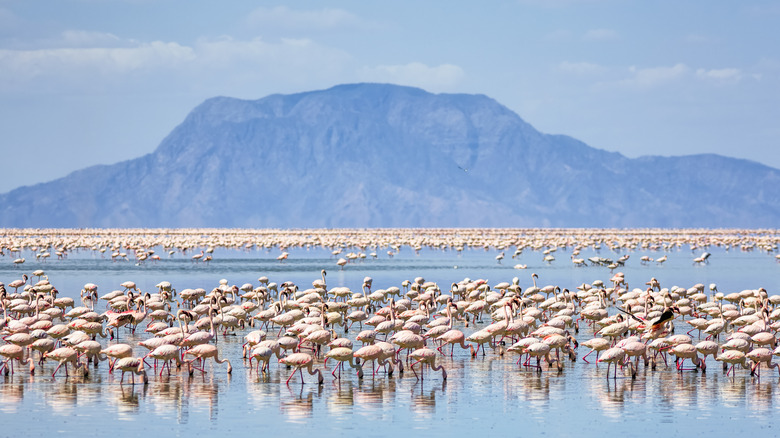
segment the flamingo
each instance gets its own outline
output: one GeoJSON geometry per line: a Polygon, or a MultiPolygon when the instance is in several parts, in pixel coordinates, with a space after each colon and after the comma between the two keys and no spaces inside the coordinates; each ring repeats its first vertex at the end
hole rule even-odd
{"type": "Polygon", "coordinates": [[[126,372],[131,372],[132,384],[135,385],[134,378],[137,373],[142,376],[142,380],[144,385],[148,384],[148,377],[144,368],[143,358],[129,357],[125,357],[115,360],[114,367],[122,371],[120,381],[120,385],[122,385],[124,376],[126,372]]]}
{"type": "MultiPolygon", "coordinates": [[[[179,357],[179,349],[177,346],[169,344],[164,344],[155,348],[147,354],[144,358],[150,357],[156,360],[163,360],[164,362],[160,371],[160,377],[167,365],[168,369],[168,373],[170,376],[170,366],[169,362],[173,360],[177,363],[177,368],[181,366],[181,360],[179,357]]],[[[143,345],[140,342],[139,345],[143,345]]]]}
{"type": "MultiPolygon", "coordinates": [[[[609,372],[610,366],[614,365],[614,375],[613,379],[616,379],[617,373],[617,365],[623,363],[626,356],[625,352],[622,348],[614,347],[606,350],[597,361],[597,363],[606,362],[608,363],[607,373],[606,374],[607,378],[609,378],[609,372]]],[[[631,363],[628,364],[632,367],[631,363]]],[[[633,373],[633,367],[632,369],[632,375],[633,373]]]]}
{"type": "Polygon", "coordinates": [[[195,359],[199,359],[202,361],[208,358],[213,358],[216,363],[221,364],[227,362],[227,373],[232,374],[232,366],[230,362],[227,358],[219,359],[218,354],[218,350],[216,346],[209,344],[201,344],[193,347],[186,351],[185,351],[184,355],[190,354],[195,357],[188,362],[190,376],[193,374],[193,369],[197,369],[205,374],[205,370],[202,368],[198,369],[191,364],[195,359]]]}
{"type": "Polygon", "coordinates": [[[724,366],[727,366],[727,364],[731,364],[731,367],[727,370],[727,375],[733,371],[736,365],[740,365],[744,368],[747,369],[751,368],[746,364],[746,355],[742,351],[736,350],[726,350],[716,357],[716,360],[719,361],[724,362],[724,366]]]}
{"type": "Polygon", "coordinates": [[[289,382],[294,375],[296,371],[300,372],[302,385],[304,384],[302,370],[302,368],[307,368],[308,373],[311,375],[317,374],[318,378],[318,384],[321,385],[324,380],[320,369],[313,369],[313,357],[306,353],[294,353],[279,359],[279,362],[289,366],[295,367],[295,369],[285,383],[289,386],[289,382]]]}
{"type": "Polygon", "coordinates": [[[35,367],[34,362],[31,357],[24,359],[24,354],[25,350],[20,346],[13,344],[8,344],[0,346],[0,356],[7,358],[0,369],[5,369],[6,376],[9,372],[9,368],[12,375],[13,373],[13,360],[17,360],[21,365],[25,365],[29,364],[30,374],[34,374],[35,367]]]}
{"type": "Polygon", "coordinates": [[[442,379],[446,381],[447,379],[447,375],[446,371],[442,365],[435,365],[436,356],[437,356],[435,351],[424,347],[416,350],[409,354],[409,357],[417,361],[413,363],[410,366],[416,377],[420,380],[424,379],[422,369],[419,378],[413,366],[419,363],[428,364],[434,372],[435,371],[442,370],[442,379]]]}
{"type": "Polygon", "coordinates": [[[83,366],[85,377],[89,371],[85,363],[81,363],[78,359],[78,354],[76,350],[70,347],[61,347],[44,354],[44,358],[55,360],[59,362],[52,375],[53,378],[57,371],[65,364],[65,374],[68,378],[68,371],[67,364],[71,363],[76,371],[83,366]]]}
{"type": "Polygon", "coordinates": [[[586,360],[587,356],[588,356],[595,351],[597,354],[597,360],[598,362],[600,352],[605,350],[609,348],[612,342],[604,338],[596,337],[582,343],[582,345],[591,349],[582,359],[587,363],[591,363],[586,360]]]}
{"type": "Polygon", "coordinates": [[[115,368],[116,362],[119,359],[131,357],[133,352],[132,346],[125,344],[120,344],[114,344],[109,346],[104,349],[100,350],[100,354],[113,359],[113,361],[109,360],[109,371],[111,372],[115,368]]]}
{"type": "Polygon", "coordinates": [[[265,340],[257,344],[251,351],[249,356],[250,368],[252,359],[256,359],[258,362],[257,366],[258,372],[262,371],[264,374],[269,368],[269,363],[272,356],[276,353],[277,359],[284,357],[284,355],[281,349],[281,345],[276,340],[265,340]],[[261,369],[261,363],[263,364],[261,369]]]}
{"type": "MultiPolygon", "coordinates": [[[[353,353],[354,357],[362,360],[365,362],[369,361],[373,361],[372,370],[372,377],[374,377],[376,373],[376,365],[379,360],[380,362],[384,355],[384,351],[381,345],[375,344],[371,344],[362,347],[353,353]]],[[[393,352],[396,350],[393,346],[393,352]]]]}
{"type": "Polygon", "coordinates": [[[681,372],[685,370],[683,366],[685,359],[690,359],[696,367],[692,369],[695,370],[701,367],[701,362],[698,356],[696,346],[686,343],[682,343],[673,346],[669,351],[669,353],[675,355],[677,359],[675,361],[677,370],[681,372]]]}
{"type": "Polygon", "coordinates": [[[751,375],[755,375],[758,374],[760,378],[760,364],[765,363],[768,369],[777,368],[780,374],[780,364],[772,363],[773,351],[767,348],[762,347],[751,350],[746,356],[749,359],[755,363],[751,368],[751,375]]]}
{"type": "Polygon", "coordinates": [[[334,368],[332,374],[336,380],[341,378],[341,369],[343,368],[345,361],[349,363],[350,367],[357,369],[357,374],[359,379],[362,379],[364,375],[361,364],[354,362],[354,356],[352,348],[342,347],[338,347],[329,351],[326,355],[325,364],[328,359],[334,359],[340,363],[334,368]],[[335,374],[338,369],[339,373],[337,378],[335,374]]]}

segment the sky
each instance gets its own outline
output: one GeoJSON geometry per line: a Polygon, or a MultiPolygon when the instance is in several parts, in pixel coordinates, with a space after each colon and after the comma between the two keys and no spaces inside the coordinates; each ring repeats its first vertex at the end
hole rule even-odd
{"type": "Polygon", "coordinates": [[[261,1],[129,0],[0,0],[0,192],[57,178],[88,166],[115,163],[151,153],[194,107],[214,95],[256,100],[270,94],[318,90],[345,83],[376,82],[416,86],[431,92],[484,94],[503,104],[543,133],[570,135],[594,147],[633,157],[648,155],[672,156],[711,153],[752,160],[780,169],[780,2],[744,0],[633,0],[395,1],[383,2],[359,0],[275,2],[261,1]]]}

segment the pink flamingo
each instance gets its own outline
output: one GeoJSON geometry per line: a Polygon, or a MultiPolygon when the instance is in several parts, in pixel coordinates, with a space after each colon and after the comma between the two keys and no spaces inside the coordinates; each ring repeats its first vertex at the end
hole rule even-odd
{"type": "Polygon", "coordinates": [[[279,359],[279,362],[296,368],[287,380],[285,384],[289,385],[291,378],[295,375],[296,371],[300,372],[301,378],[301,384],[303,385],[303,379],[302,368],[307,368],[308,373],[311,375],[317,374],[318,378],[318,384],[322,384],[324,380],[320,369],[313,370],[313,360],[312,356],[306,353],[294,353],[279,359]]]}

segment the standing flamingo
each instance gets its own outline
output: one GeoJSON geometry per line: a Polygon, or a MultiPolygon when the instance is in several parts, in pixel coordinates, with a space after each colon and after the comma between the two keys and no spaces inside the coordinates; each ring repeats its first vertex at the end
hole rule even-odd
{"type": "MultiPolygon", "coordinates": [[[[218,350],[216,346],[209,344],[199,344],[184,352],[185,355],[189,354],[195,357],[188,362],[190,368],[189,371],[191,376],[193,373],[193,368],[203,372],[205,375],[205,370],[202,368],[198,369],[191,364],[196,358],[202,360],[209,358],[213,358],[216,363],[221,364],[227,362],[227,373],[232,374],[232,366],[230,362],[227,358],[219,359],[218,354],[218,350]]],[[[205,366],[204,361],[200,365],[205,366]]]]}
{"type": "Polygon", "coordinates": [[[116,359],[114,367],[122,371],[120,381],[120,385],[122,385],[124,376],[126,372],[131,372],[132,385],[135,385],[134,376],[137,374],[141,375],[144,385],[148,384],[148,377],[144,368],[143,358],[127,357],[116,359]]]}
{"type": "Polygon", "coordinates": [[[68,378],[68,371],[67,364],[71,363],[76,371],[83,366],[85,376],[88,372],[88,368],[86,364],[78,361],[78,352],[74,349],[70,347],[61,347],[46,353],[44,353],[44,358],[48,359],[57,360],[59,363],[52,374],[52,377],[54,377],[59,368],[65,365],[65,374],[68,378]]]}
{"type": "Polygon", "coordinates": [[[332,375],[337,379],[341,379],[341,369],[343,368],[345,361],[349,363],[350,367],[357,369],[357,374],[359,379],[363,378],[362,364],[355,364],[353,352],[351,348],[342,347],[338,347],[331,350],[324,356],[326,356],[325,363],[329,359],[334,359],[340,363],[333,369],[332,375]],[[335,374],[338,369],[339,373],[337,378],[335,374]]]}
{"type": "MultiPolygon", "coordinates": [[[[608,366],[606,375],[608,380],[609,376],[610,366],[614,366],[614,375],[613,379],[616,379],[617,373],[617,368],[619,364],[622,364],[626,356],[625,351],[621,348],[617,347],[613,347],[606,350],[597,361],[597,363],[606,362],[608,363],[608,366]]],[[[633,373],[633,366],[630,361],[628,365],[632,367],[632,375],[633,373]]]]}
{"type": "Polygon", "coordinates": [[[0,355],[7,358],[4,362],[0,370],[4,369],[7,376],[9,372],[13,375],[13,360],[17,360],[21,365],[25,365],[29,364],[30,368],[30,373],[34,375],[35,366],[31,356],[23,360],[25,349],[20,346],[13,344],[7,344],[0,347],[0,355]]]}
{"type": "Polygon", "coordinates": [[[294,375],[296,371],[300,372],[301,378],[301,384],[303,385],[304,381],[303,380],[302,368],[307,368],[308,373],[311,375],[318,374],[318,384],[322,384],[324,380],[320,369],[313,370],[313,357],[306,353],[294,353],[279,359],[279,362],[289,366],[295,367],[295,369],[285,383],[289,386],[289,382],[294,375]]]}
{"type": "MultiPolygon", "coordinates": [[[[417,374],[413,366],[419,363],[428,364],[433,371],[441,370],[443,380],[447,381],[447,375],[446,371],[442,365],[435,365],[436,355],[435,351],[424,347],[413,351],[409,356],[417,361],[409,365],[417,378],[417,374]]],[[[418,380],[423,380],[423,371],[421,366],[421,372],[418,380]]]]}

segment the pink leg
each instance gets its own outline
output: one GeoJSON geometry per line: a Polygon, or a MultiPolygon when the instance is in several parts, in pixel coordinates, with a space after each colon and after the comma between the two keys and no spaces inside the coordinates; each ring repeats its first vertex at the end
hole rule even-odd
{"type": "Polygon", "coordinates": [[[590,349],[592,350],[591,351],[585,355],[582,359],[587,363],[591,363],[585,359],[595,350],[590,349]]]}

